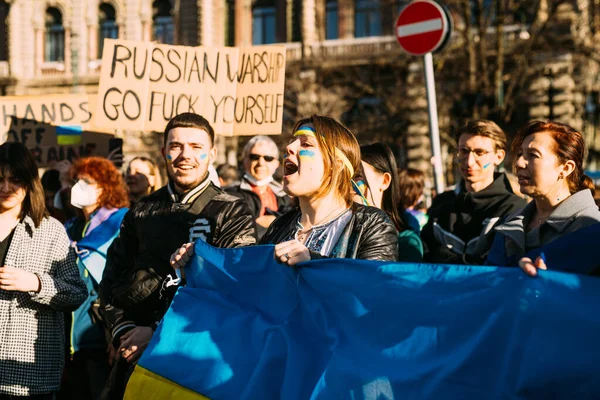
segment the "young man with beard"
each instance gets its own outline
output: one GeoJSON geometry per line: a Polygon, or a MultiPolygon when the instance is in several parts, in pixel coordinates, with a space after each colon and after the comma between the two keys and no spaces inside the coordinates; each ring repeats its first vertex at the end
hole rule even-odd
{"type": "Polygon", "coordinates": [[[250,207],[256,220],[259,240],[277,216],[284,213],[290,209],[290,198],[283,190],[283,186],[274,180],[273,176],[280,164],[278,147],[272,139],[266,136],[255,136],[249,140],[243,150],[243,164],[245,173],[240,182],[235,183],[225,190],[229,193],[244,200],[250,207]]]}
{"type": "Polygon", "coordinates": [[[100,303],[100,313],[112,338],[110,349],[112,361],[116,363],[102,398],[122,398],[127,380],[135,364],[148,344],[156,327],[169,306],[180,280],[170,264],[170,255],[183,244],[201,238],[213,246],[226,248],[252,245],[256,243],[256,229],[253,216],[245,203],[236,197],[226,194],[210,182],[208,168],[216,157],[216,149],[214,145],[214,132],[207,120],[197,114],[185,113],[173,118],[165,128],[163,154],[166,162],[169,181],[166,186],[139,201],[124,217],[119,236],[115,239],[108,251],[106,265],[99,291],[100,303]]]}
{"type": "Polygon", "coordinates": [[[429,210],[429,220],[421,234],[425,250],[424,261],[433,263],[456,264],[482,264],[491,246],[495,228],[503,218],[524,207],[526,203],[524,199],[514,194],[507,177],[504,173],[495,173],[496,168],[504,161],[507,141],[505,133],[496,123],[486,120],[475,120],[467,123],[465,127],[459,132],[458,141],[457,161],[462,179],[454,191],[449,191],[436,196],[429,210]]]}

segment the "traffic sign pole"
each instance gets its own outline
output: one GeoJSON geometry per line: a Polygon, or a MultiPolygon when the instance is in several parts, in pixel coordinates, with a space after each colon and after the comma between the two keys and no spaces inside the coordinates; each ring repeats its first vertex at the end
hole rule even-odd
{"type": "Polygon", "coordinates": [[[425,78],[428,107],[430,133],[435,187],[437,194],[443,193],[444,188],[443,169],[441,153],[436,97],[432,52],[440,49],[448,42],[452,29],[452,20],[446,9],[434,0],[415,0],[402,9],[396,22],[396,37],[400,45],[407,53],[417,56],[424,56],[425,78]]]}
{"type": "Polygon", "coordinates": [[[424,54],[425,77],[426,91],[428,105],[429,123],[433,160],[434,179],[436,194],[441,194],[444,190],[443,167],[442,163],[440,139],[439,134],[439,128],[437,108],[435,83],[432,52],[424,54]]]}

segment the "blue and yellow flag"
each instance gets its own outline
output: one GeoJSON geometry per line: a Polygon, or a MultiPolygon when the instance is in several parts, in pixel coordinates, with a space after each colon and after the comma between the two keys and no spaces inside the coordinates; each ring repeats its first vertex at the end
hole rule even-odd
{"type": "Polygon", "coordinates": [[[81,143],[82,133],[82,126],[56,126],[57,141],[58,145],[66,145],[64,146],[72,145],[76,145],[81,143]]]}
{"type": "Polygon", "coordinates": [[[513,268],[390,263],[341,259],[318,260],[296,270],[274,262],[272,245],[235,249],[217,249],[197,240],[192,265],[186,270],[187,286],[180,289],[129,381],[126,399],[282,399],[286,400],[331,399],[557,399],[600,399],[600,353],[597,346],[600,329],[600,279],[544,270],[534,279],[513,268]]]}

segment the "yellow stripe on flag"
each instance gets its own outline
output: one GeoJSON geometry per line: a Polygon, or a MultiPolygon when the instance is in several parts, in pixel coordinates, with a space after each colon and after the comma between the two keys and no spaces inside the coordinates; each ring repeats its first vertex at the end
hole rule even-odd
{"type": "Polygon", "coordinates": [[[138,365],[130,378],[125,393],[124,400],[137,400],[141,399],[148,400],[210,400],[209,398],[177,384],[138,365]]]}
{"type": "Polygon", "coordinates": [[[81,142],[81,135],[58,135],[57,138],[58,145],[73,145],[80,144],[81,142]]]}

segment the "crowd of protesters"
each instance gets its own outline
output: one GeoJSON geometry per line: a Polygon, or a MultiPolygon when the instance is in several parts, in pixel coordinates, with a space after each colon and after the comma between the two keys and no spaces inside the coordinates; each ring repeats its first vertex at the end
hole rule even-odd
{"type": "MultiPolygon", "coordinates": [[[[535,277],[538,269],[552,269],[552,260],[529,257],[530,252],[600,222],[592,181],[582,172],[586,146],[582,134],[565,124],[535,121],[522,128],[512,143],[513,166],[521,193],[531,198],[531,203],[514,193],[506,174],[497,171],[507,155],[507,136],[495,122],[480,120],[468,122],[457,136],[456,164],[462,178],[454,189],[437,195],[428,210],[424,207],[425,174],[415,169],[399,169],[392,150],[382,142],[361,146],[351,131],[333,118],[314,115],[296,122],[282,157],[274,140],[261,135],[250,139],[242,151],[242,171],[227,164],[212,168],[216,155],[214,130],[206,119],[187,112],[173,118],[165,128],[162,151],[168,182],[162,186],[160,168],[151,158],[135,157],[123,173],[108,159],[93,157],[80,159],[72,165],[63,161],[40,177],[30,152],[18,142],[0,145],[0,372],[0,398],[120,399],[135,366],[169,306],[178,286],[184,284],[184,268],[193,254],[193,241],[201,239],[216,247],[228,248],[265,244],[274,244],[274,257],[284,266],[297,266],[303,262],[327,257],[371,260],[520,267],[527,274],[535,277]],[[282,180],[274,178],[281,170],[282,180]]],[[[598,274],[600,262],[591,261],[587,272],[598,274]]]]}

